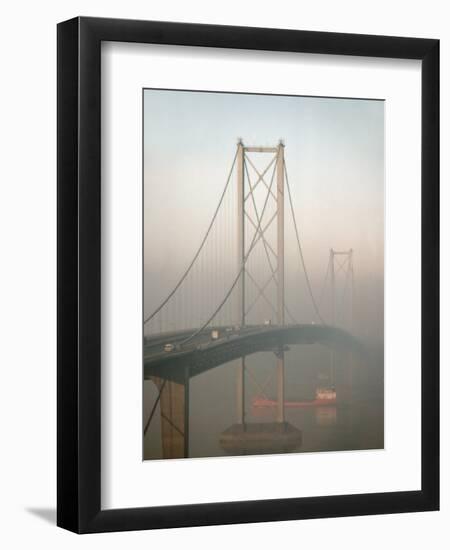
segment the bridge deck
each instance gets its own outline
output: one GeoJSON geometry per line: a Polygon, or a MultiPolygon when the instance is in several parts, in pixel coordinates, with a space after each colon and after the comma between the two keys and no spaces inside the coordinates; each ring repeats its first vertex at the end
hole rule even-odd
{"type": "Polygon", "coordinates": [[[184,344],[179,345],[190,336],[195,334],[195,330],[188,330],[163,334],[146,339],[144,346],[144,377],[147,379],[153,376],[173,380],[184,380],[187,368],[189,378],[205,371],[243,356],[262,351],[275,351],[287,345],[321,343],[337,347],[351,348],[361,354],[365,354],[364,346],[349,333],[341,329],[325,325],[305,324],[298,325],[272,326],[263,325],[249,326],[239,330],[226,327],[213,327],[198,334],[184,344]],[[176,348],[172,351],[164,351],[165,344],[173,344],[176,348]],[[211,339],[212,330],[217,330],[219,334],[219,339],[211,339]]]}

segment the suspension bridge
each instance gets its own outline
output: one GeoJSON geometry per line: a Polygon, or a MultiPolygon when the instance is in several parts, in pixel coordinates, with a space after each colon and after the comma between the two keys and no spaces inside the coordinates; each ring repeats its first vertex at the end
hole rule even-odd
{"type": "Polygon", "coordinates": [[[158,406],[160,407],[163,450],[164,457],[185,457],[189,455],[189,379],[210,369],[237,360],[239,364],[236,377],[236,423],[230,434],[242,441],[243,437],[281,439],[286,450],[299,439],[299,432],[285,421],[285,354],[290,345],[320,343],[330,347],[330,384],[334,386],[335,350],[341,348],[364,353],[363,347],[352,334],[354,298],[353,250],[330,250],[326,273],[317,299],[312,287],[304,256],[285,159],[285,144],[281,141],[274,147],[247,146],[239,140],[219,201],[196,251],[184,270],[168,290],[166,296],[144,319],[144,379],[153,380],[159,391],[148,419],[144,419],[144,436],[147,431],[158,406]],[[246,421],[245,384],[252,374],[245,357],[258,352],[268,352],[274,354],[276,366],[276,421],[269,427],[250,429],[246,421]],[[291,231],[290,242],[295,244],[296,254],[289,254],[289,260],[295,258],[297,265],[288,270],[303,276],[289,279],[290,286],[286,289],[285,264],[285,234],[288,227],[291,231]],[[299,298],[300,278],[304,286],[307,303],[299,298]],[[344,282],[339,286],[337,282],[340,272],[344,273],[344,282]],[[327,291],[327,319],[323,313],[327,291]],[[307,321],[302,316],[307,308],[309,317],[307,321]]]}

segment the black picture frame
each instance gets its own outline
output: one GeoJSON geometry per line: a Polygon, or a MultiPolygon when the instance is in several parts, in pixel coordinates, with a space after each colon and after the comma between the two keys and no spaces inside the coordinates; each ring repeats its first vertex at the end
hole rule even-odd
{"type": "Polygon", "coordinates": [[[58,284],[57,469],[57,525],[75,532],[83,533],[271,521],[438,510],[439,506],[439,40],[256,28],[78,17],[58,24],[58,105],[57,110],[58,178],[58,284]],[[422,174],[422,228],[421,419],[421,490],[416,491],[312,497],[106,510],[101,510],[101,367],[101,246],[100,217],[101,207],[100,172],[101,163],[100,130],[101,125],[100,54],[102,41],[145,43],[391,58],[417,59],[422,61],[422,174]]]}

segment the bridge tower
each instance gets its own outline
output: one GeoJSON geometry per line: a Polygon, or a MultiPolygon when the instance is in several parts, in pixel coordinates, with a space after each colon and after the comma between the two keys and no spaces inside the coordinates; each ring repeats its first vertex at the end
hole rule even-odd
{"type": "MultiPolygon", "coordinates": [[[[329,261],[331,291],[330,296],[330,321],[331,325],[348,329],[351,334],[353,330],[354,316],[354,281],[353,258],[353,249],[345,250],[335,250],[331,247],[329,261]],[[344,316],[344,300],[348,292],[349,303],[347,321],[344,316]],[[337,280],[337,276],[342,272],[343,274],[344,285],[342,290],[338,289],[337,280]],[[338,303],[338,296],[341,296],[340,303],[338,303]]],[[[332,348],[330,358],[330,384],[335,387],[336,381],[336,351],[332,348]]],[[[351,389],[352,365],[349,368],[349,379],[346,385],[351,389]]],[[[350,357],[350,366],[353,360],[350,357]]]]}
{"type": "Polygon", "coordinates": [[[354,318],[354,280],[353,257],[353,249],[342,251],[330,248],[330,258],[331,294],[331,325],[336,326],[339,321],[344,321],[342,311],[337,311],[338,301],[337,303],[338,291],[336,284],[336,277],[338,273],[342,271],[344,275],[344,280],[343,299],[348,291],[350,303],[347,327],[352,333],[354,318]]]}
{"type": "MultiPolygon", "coordinates": [[[[237,145],[237,248],[238,252],[237,263],[238,267],[241,271],[237,287],[237,317],[242,328],[246,327],[247,317],[249,310],[246,298],[246,276],[249,275],[247,266],[249,257],[255,246],[255,236],[262,241],[272,273],[271,279],[275,282],[276,289],[276,302],[275,311],[277,325],[282,327],[285,323],[285,286],[284,263],[284,201],[285,181],[284,144],[281,140],[276,147],[246,147],[240,139],[237,145]],[[262,223],[267,202],[271,197],[276,203],[276,250],[268,243],[265,233],[273,218],[265,227],[262,223]],[[257,153],[269,155],[269,162],[263,170],[259,171],[252,165],[258,176],[253,186],[246,174],[246,159],[248,153],[257,153]],[[255,230],[254,237],[251,241],[246,238],[246,219],[252,220],[248,211],[250,200],[257,218],[252,224],[255,230]],[[267,191],[262,211],[258,212],[255,197],[255,190],[259,184],[266,186],[267,191]],[[269,185],[264,178],[272,165],[274,170],[272,175],[276,175],[276,192],[272,192],[272,181],[269,185]],[[276,263],[273,268],[270,258],[268,248],[273,255],[276,263]]],[[[236,384],[236,415],[238,424],[245,424],[245,396],[246,358],[243,357],[238,368],[236,384]]],[[[281,346],[276,352],[277,362],[277,410],[276,419],[278,423],[283,423],[285,419],[284,412],[284,350],[281,346]]],[[[264,295],[264,288],[259,288],[259,295],[264,295]]]]}

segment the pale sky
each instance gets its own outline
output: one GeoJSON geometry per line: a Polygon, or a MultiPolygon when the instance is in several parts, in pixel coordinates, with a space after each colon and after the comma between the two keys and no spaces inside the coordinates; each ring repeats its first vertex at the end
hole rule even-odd
{"type": "MultiPolygon", "coordinates": [[[[354,264],[359,280],[365,284],[382,281],[384,249],[384,101],[346,99],[154,90],[144,90],[144,312],[148,312],[161,300],[181,274],[195,252],[208,225],[223,189],[236,149],[237,138],[242,138],[245,145],[276,146],[281,138],[285,144],[285,159],[305,256],[313,284],[318,287],[327,265],[329,249],[354,249],[354,264]]],[[[286,214],[286,262],[296,254],[294,235],[287,226],[292,225],[286,214]]],[[[297,277],[299,273],[287,273],[287,278],[297,277]]]]}

